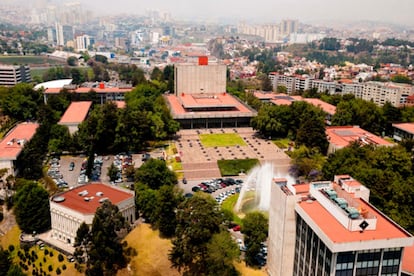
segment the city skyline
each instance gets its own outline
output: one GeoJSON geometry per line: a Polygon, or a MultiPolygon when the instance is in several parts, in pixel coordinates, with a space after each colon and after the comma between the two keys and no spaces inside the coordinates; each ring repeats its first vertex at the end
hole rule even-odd
{"type": "MultiPolygon", "coordinates": [[[[103,14],[133,13],[138,14],[144,14],[147,9],[156,9],[171,12],[173,19],[199,19],[215,21],[222,20],[252,20],[260,22],[276,22],[286,18],[297,19],[303,22],[328,21],[348,21],[352,22],[361,20],[378,21],[414,26],[414,19],[411,14],[414,7],[414,2],[410,0],[401,0],[396,3],[391,1],[381,0],[368,0],[364,1],[350,0],[346,1],[330,0],[260,0],[253,2],[242,1],[228,0],[224,1],[214,0],[200,2],[196,1],[182,0],[172,1],[158,0],[154,0],[150,2],[142,3],[131,0],[120,0],[116,1],[102,0],[78,0],[87,8],[103,14]]],[[[55,2],[65,3],[74,1],[66,0],[55,0],[55,2]]]]}

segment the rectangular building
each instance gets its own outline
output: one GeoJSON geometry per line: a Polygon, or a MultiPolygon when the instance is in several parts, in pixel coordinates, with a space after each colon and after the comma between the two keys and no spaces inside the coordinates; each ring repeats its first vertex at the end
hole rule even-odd
{"type": "Polygon", "coordinates": [[[414,240],[413,236],[369,203],[370,190],[348,175],[335,176],[334,181],[321,181],[308,184],[293,185],[281,180],[276,181],[272,186],[271,206],[269,216],[269,240],[268,273],[273,276],[296,275],[306,276],[311,275],[353,276],[360,275],[402,275],[402,264],[405,248],[413,246],[414,240]]]}
{"type": "Polygon", "coordinates": [[[66,110],[65,112],[58,123],[58,124],[63,125],[68,127],[70,134],[73,134],[78,131],[78,125],[83,122],[86,118],[89,112],[90,106],[91,108],[92,102],[90,101],[82,101],[80,102],[72,102],[66,110]]]}
{"type": "Polygon", "coordinates": [[[13,86],[19,83],[28,83],[32,81],[30,71],[30,67],[21,65],[22,66],[12,65],[0,65],[0,86],[13,86]]]}
{"type": "Polygon", "coordinates": [[[0,142],[0,169],[8,169],[4,177],[11,175],[16,176],[17,172],[18,174],[16,161],[24,147],[27,142],[31,140],[40,124],[34,123],[20,123],[9,132],[3,138],[0,142]]]}

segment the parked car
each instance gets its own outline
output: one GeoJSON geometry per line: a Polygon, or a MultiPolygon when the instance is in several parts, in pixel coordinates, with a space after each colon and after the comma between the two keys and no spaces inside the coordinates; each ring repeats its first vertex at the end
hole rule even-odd
{"type": "Polygon", "coordinates": [[[240,231],[241,229],[240,225],[236,225],[231,229],[234,231],[240,231]]]}
{"type": "Polygon", "coordinates": [[[182,181],[183,184],[187,184],[187,182],[186,178],[183,178],[182,181]]]}
{"type": "Polygon", "coordinates": [[[75,166],[75,163],[72,161],[69,166],[69,171],[73,171],[75,166]]]}

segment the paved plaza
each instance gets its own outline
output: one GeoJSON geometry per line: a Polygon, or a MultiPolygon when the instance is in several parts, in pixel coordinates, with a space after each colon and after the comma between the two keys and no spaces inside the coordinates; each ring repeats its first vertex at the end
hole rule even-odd
{"type": "Polygon", "coordinates": [[[271,141],[260,138],[255,135],[257,133],[251,128],[235,128],[233,129],[202,129],[180,130],[178,134],[179,138],[176,142],[177,150],[181,158],[183,167],[184,175],[187,179],[205,179],[221,177],[217,162],[217,160],[245,159],[250,158],[259,160],[261,164],[268,162],[272,162],[278,171],[286,172],[289,166],[290,160],[288,156],[271,141]],[[219,147],[206,147],[201,143],[199,134],[218,134],[220,133],[238,133],[247,145],[219,147]]]}

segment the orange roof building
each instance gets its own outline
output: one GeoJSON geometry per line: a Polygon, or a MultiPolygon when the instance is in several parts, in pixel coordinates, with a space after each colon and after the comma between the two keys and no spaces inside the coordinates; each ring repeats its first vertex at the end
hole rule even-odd
{"type": "Polygon", "coordinates": [[[83,122],[86,118],[89,112],[92,102],[90,101],[81,101],[79,102],[72,102],[66,110],[59,122],[60,125],[63,125],[68,127],[69,131],[71,134],[75,133],[78,129],[78,125],[83,122]]]}
{"type": "Polygon", "coordinates": [[[199,65],[181,65],[175,67],[175,94],[165,94],[164,96],[169,107],[173,118],[180,123],[181,128],[191,129],[196,128],[212,128],[245,127],[249,127],[251,118],[257,115],[256,111],[226,92],[226,67],[223,65],[209,65],[207,59],[199,58],[199,65]]]}
{"type": "Polygon", "coordinates": [[[394,144],[357,126],[333,126],[326,128],[326,132],[327,138],[329,142],[328,153],[333,153],[337,150],[347,147],[350,143],[355,142],[359,142],[363,145],[369,144],[379,146],[393,146],[394,144]]]}
{"type": "Polygon", "coordinates": [[[51,236],[56,239],[69,245],[73,245],[75,241],[76,233],[80,225],[84,222],[88,225],[91,225],[96,211],[104,201],[109,200],[112,204],[116,205],[122,214],[129,223],[135,222],[135,209],[134,194],[132,191],[104,184],[96,183],[91,184],[83,185],[74,188],[70,190],[54,196],[50,199],[51,225],[51,236]]]}
{"type": "Polygon", "coordinates": [[[397,141],[401,141],[405,139],[414,139],[414,123],[394,123],[396,124],[392,124],[394,131],[393,138],[397,141]]]}
{"type": "Polygon", "coordinates": [[[34,123],[20,123],[9,132],[3,138],[0,142],[0,169],[7,169],[5,176],[6,177],[11,174],[15,176],[17,173],[17,166],[16,162],[18,157],[23,149],[25,144],[33,137],[36,131],[40,124],[34,123]]]}
{"type": "Polygon", "coordinates": [[[304,189],[303,184],[298,187],[279,180],[272,187],[269,228],[268,269],[270,275],[401,275],[402,270],[409,269],[412,258],[409,251],[404,255],[406,248],[412,247],[414,243],[414,237],[409,233],[369,203],[370,190],[348,175],[335,176],[334,181],[321,181],[308,184],[308,189],[304,189]]]}

